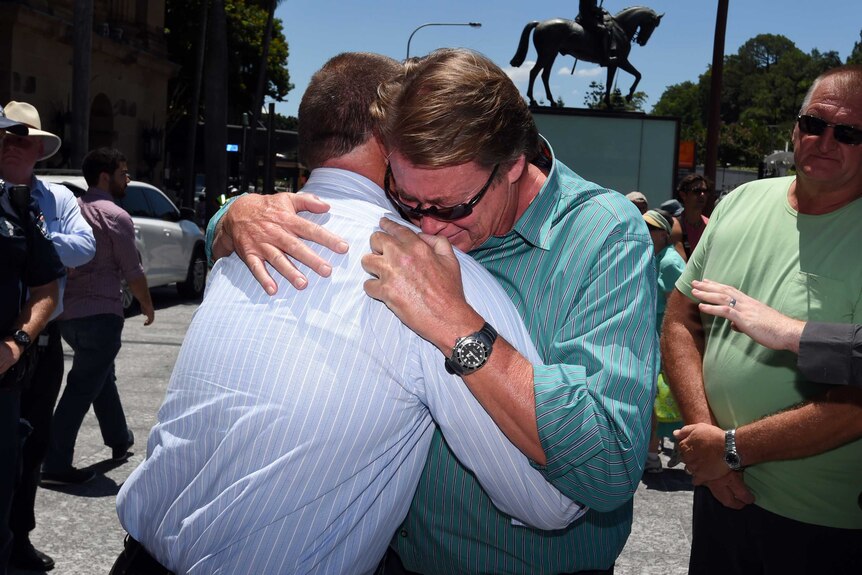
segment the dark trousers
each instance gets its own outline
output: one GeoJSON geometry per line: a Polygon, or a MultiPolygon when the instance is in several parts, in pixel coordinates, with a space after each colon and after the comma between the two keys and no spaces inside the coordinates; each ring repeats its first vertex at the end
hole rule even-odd
{"type": "Polygon", "coordinates": [[[173,575],[173,573],[162,565],[154,558],[149,553],[141,544],[129,535],[127,535],[124,544],[124,549],[115,562],[109,574],[110,575],[173,575]]]}
{"type": "MultiPolygon", "coordinates": [[[[399,557],[394,550],[390,547],[387,552],[377,570],[375,575],[421,575],[418,573],[406,570],[403,565],[399,557]]],[[[613,575],[614,571],[614,566],[607,570],[596,570],[578,571],[570,575],[613,575]]]]}
{"type": "Polygon", "coordinates": [[[862,530],[832,528],[804,523],[780,516],[752,504],[740,510],[733,510],[722,505],[706,487],[696,487],[694,494],[693,523],[693,535],[689,575],[859,575],[862,571],[862,530]]]}
{"type": "Polygon", "coordinates": [[[20,391],[16,389],[0,389],[0,574],[5,575],[12,546],[12,535],[8,525],[8,518],[16,483],[19,473],[19,454],[20,446],[19,435],[20,391]]]}
{"type": "Polygon", "coordinates": [[[111,314],[103,314],[60,321],[61,335],[74,352],[73,362],[67,378],[66,387],[54,413],[49,449],[42,468],[47,472],[62,473],[72,467],[74,448],[80,427],[91,404],[98,420],[104,443],[111,447],[125,445],[131,439],[116,385],[114,361],[120,349],[124,318],[111,314]]]}
{"type": "Polygon", "coordinates": [[[39,349],[39,354],[35,370],[29,385],[21,394],[21,418],[27,421],[32,429],[23,446],[21,457],[21,479],[14,497],[9,522],[10,529],[16,537],[27,536],[35,527],[35,502],[42,462],[47,452],[50,438],[52,416],[63,378],[64,364],[62,344],[58,322],[54,321],[48,324],[35,342],[39,349]]]}

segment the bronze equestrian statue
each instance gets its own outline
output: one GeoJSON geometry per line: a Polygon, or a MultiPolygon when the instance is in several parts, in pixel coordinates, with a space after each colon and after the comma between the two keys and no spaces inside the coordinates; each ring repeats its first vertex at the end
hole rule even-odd
{"type": "Polygon", "coordinates": [[[527,24],[523,30],[518,48],[510,63],[513,67],[519,67],[527,56],[529,35],[534,29],[533,42],[537,52],[537,61],[531,70],[527,94],[531,106],[538,105],[533,97],[533,86],[537,75],[541,71],[547,99],[552,107],[557,107],[548,84],[556,54],[571,55],[577,59],[591,62],[607,67],[607,80],[605,88],[605,101],[609,109],[611,86],[618,67],[636,77],[625,99],[630,101],[641,78],[641,74],[628,60],[632,42],[636,42],[641,46],[645,45],[663,16],[646,7],[631,7],[622,10],[612,17],[608,16],[605,21],[612,34],[610,41],[604,37],[604,30],[590,26],[588,30],[576,21],[561,19],[546,20],[542,22],[534,21],[527,24]],[[612,48],[615,53],[610,57],[612,48]]]}

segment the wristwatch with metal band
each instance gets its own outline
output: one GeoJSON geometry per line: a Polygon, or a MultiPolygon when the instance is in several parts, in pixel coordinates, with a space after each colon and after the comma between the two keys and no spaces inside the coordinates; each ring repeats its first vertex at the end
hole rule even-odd
{"type": "Polygon", "coordinates": [[[462,376],[473,373],[485,365],[492,351],[494,343],[498,335],[495,329],[486,322],[480,331],[460,338],[456,342],[451,356],[445,360],[445,366],[448,372],[462,376]]]}
{"type": "Polygon", "coordinates": [[[732,429],[725,432],[725,461],[731,470],[738,471],[743,469],[742,461],[737,451],[735,433],[736,435],[736,429],[732,429]]]}

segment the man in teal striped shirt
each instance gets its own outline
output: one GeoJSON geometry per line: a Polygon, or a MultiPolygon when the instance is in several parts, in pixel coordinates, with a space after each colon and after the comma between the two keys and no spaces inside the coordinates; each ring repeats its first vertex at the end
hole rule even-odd
{"type": "MultiPolygon", "coordinates": [[[[366,293],[385,302],[412,330],[435,345],[452,364],[455,343],[478,332],[485,320],[464,300],[458,266],[451,245],[469,252],[499,280],[518,308],[546,365],[532,365],[503,339],[496,339],[484,364],[462,376],[465,383],[510,439],[563,494],[590,507],[586,516],[565,530],[549,532],[530,529],[497,510],[471,474],[460,466],[437,433],[409,514],[392,544],[407,570],[425,573],[610,573],[632,527],[632,500],[645,460],[657,367],[657,343],[654,309],[656,283],[650,239],[638,211],[624,196],[586,181],[554,159],[549,146],[539,136],[525,102],[504,72],[483,56],[466,50],[443,50],[425,57],[396,85],[382,88],[379,110],[380,135],[390,155],[385,189],[391,201],[425,233],[421,235],[385,221],[371,239],[372,253],[364,256],[364,268],[375,278],[366,283],[366,293]]],[[[384,570],[397,574],[398,563],[390,556],[384,570]]]]}
{"type": "Polygon", "coordinates": [[[480,328],[484,321],[464,300],[455,268],[439,237],[470,253],[499,280],[517,306],[546,365],[534,366],[507,344],[495,345],[486,365],[463,379],[509,438],[525,452],[562,493],[591,507],[586,517],[564,531],[544,532],[523,527],[495,509],[472,475],[458,463],[437,433],[411,510],[393,544],[406,569],[426,573],[564,573],[611,569],[631,529],[633,495],[642,474],[657,366],[654,309],[656,284],[650,239],[637,210],[621,195],[586,181],[559,162],[539,136],[523,98],[503,71],[483,56],[464,50],[441,50],[423,59],[398,85],[380,90],[380,135],[390,154],[389,198],[429,236],[424,239],[387,223],[372,239],[366,270],[380,278],[366,285],[368,295],[382,300],[410,327],[449,356],[456,340],[480,328]],[[471,205],[472,212],[456,220],[445,217],[459,205],[471,205]],[[482,198],[476,192],[484,179],[496,172],[482,198]]]}

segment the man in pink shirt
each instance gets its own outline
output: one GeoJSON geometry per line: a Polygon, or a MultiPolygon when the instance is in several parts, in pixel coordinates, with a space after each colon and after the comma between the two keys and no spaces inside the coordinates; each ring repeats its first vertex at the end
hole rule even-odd
{"type": "Polygon", "coordinates": [[[96,241],[96,255],[89,263],[69,271],[63,303],[64,311],[61,317],[61,335],[74,351],[74,359],[67,378],[67,385],[55,411],[49,452],[43,465],[42,482],[50,484],[80,484],[93,478],[94,472],[74,468],[72,464],[76,438],[83,419],[92,403],[106,445],[112,448],[113,460],[123,461],[135,439],[127,424],[116,386],[114,361],[121,346],[121,336],[124,320],[121,296],[121,280],[125,279],[146,317],[145,326],[153,322],[154,312],[145,275],[136,248],[133,222],[128,213],[114,203],[114,198],[123,198],[129,179],[126,159],[117,149],[101,148],[88,153],[83,162],[82,170],[89,187],[87,193],[78,200],[82,214],[92,228],[96,241]]]}

